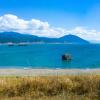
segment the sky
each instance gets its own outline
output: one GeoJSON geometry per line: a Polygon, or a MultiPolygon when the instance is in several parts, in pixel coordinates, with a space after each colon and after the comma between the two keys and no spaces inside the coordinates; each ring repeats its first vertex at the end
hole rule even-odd
{"type": "Polygon", "coordinates": [[[76,35],[82,38],[92,42],[100,42],[100,0],[0,0],[0,31],[2,32],[7,31],[11,31],[18,32],[24,34],[30,34],[39,36],[54,37],[59,37],[70,34],[76,35]]]}

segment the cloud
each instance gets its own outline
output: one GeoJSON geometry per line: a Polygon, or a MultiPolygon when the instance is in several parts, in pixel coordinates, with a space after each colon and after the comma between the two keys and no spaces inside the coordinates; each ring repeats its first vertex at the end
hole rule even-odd
{"type": "Polygon", "coordinates": [[[4,31],[8,32],[10,31],[22,33],[23,35],[23,33],[26,34],[30,34],[40,36],[55,37],[57,37],[61,35],[61,33],[64,33],[64,30],[60,28],[53,28],[47,23],[49,22],[43,22],[39,20],[36,19],[26,20],[21,19],[14,15],[8,14],[5,15],[0,17],[0,31],[2,32],[6,32],[4,31]]]}
{"type": "Polygon", "coordinates": [[[0,17],[0,32],[11,32],[9,31],[18,32],[24,34],[28,34],[40,36],[53,37],[60,37],[65,35],[72,34],[80,37],[87,40],[94,42],[100,42],[100,32],[98,32],[95,30],[90,30],[86,27],[80,27],[80,26],[75,28],[71,30],[63,29],[65,28],[60,28],[52,27],[48,22],[44,22],[36,19],[26,20],[19,18],[16,16],[11,14],[7,14],[0,17]]]}
{"type": "Polygon", "coordinates": [[[66,32],[69,33],[73,33],[71,34],[76,35],[91,42],[100,42],[100,32],[98,32],[94,29],[91,29],[91,30],[85,27],[77,27],[69,31],[66,32]]]}

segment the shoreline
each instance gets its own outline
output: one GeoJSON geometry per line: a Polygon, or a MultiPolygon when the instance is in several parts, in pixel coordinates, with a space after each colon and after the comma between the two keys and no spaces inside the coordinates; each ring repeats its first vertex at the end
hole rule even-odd
{"type": "Polygon", "coordinates": [[[53,76],[68,75],[82,75],[93,74],[100,75],[100,68],[90,69],[34,69],[28,68],[30,69],[26,68],[22,69],[10,68],[0,68],[0,76],[53,76]]]}

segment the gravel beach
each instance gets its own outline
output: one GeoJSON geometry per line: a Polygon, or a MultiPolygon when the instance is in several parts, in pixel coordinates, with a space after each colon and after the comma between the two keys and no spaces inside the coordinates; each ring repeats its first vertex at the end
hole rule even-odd
{"type": "Polygon", "coordinates": [[[29,69],[26,68],[22,69],[0,69],[0,76],[42,76],[57,75],[71,75],[86,74],[100,74],[100,69],[29,69]]]}

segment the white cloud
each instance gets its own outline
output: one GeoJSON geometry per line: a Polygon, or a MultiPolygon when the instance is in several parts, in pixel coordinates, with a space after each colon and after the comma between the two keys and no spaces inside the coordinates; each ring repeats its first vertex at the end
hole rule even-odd
{"type": "Polygon", "coordinates": [[[88,28],[82,27],[77,27],[74,29],[66,32],[69,33],[73,33],[71,34],[76,35],[82,38],[92,42],[100,42],[100,32],[98,32],[95,30],[94,29],[90,30],[88,28]]]}
{"type": "Polygon", "coordinates": [[[21,19],[14,15],[8,14],[5,15],[0,17],[0,31],[2,32],[7,31],[11,31],[16,32],[29,34],[41,36],[53,37],[57,37],[63,34],[60,34],[63,32],[64,33],[63,29],[57,28],[53,28],[47,23],[49,22],[43,22],[39,20],[36,19],[26,20],[21,19]]]}
{"type": "Polygon", "coordinates": [[[84,39],[91,41],[96,41],[100,42],[100,32],[98,32],[95,30],[90,30],[85,27],[77,27],[71,30],[63,29],[64,28],[59,28],[51,27],[48,22],[44,22],[36,19],[26,20],[19,18],[16,16],[11,14],[7,14],[5,15],[0,17],[0,31],[3,32],[10,32],[8,31],[18,32],[24,34],[30,34],[39,36],[54,37],[59,37],[70,34],[76,35],[84,39]]]}

